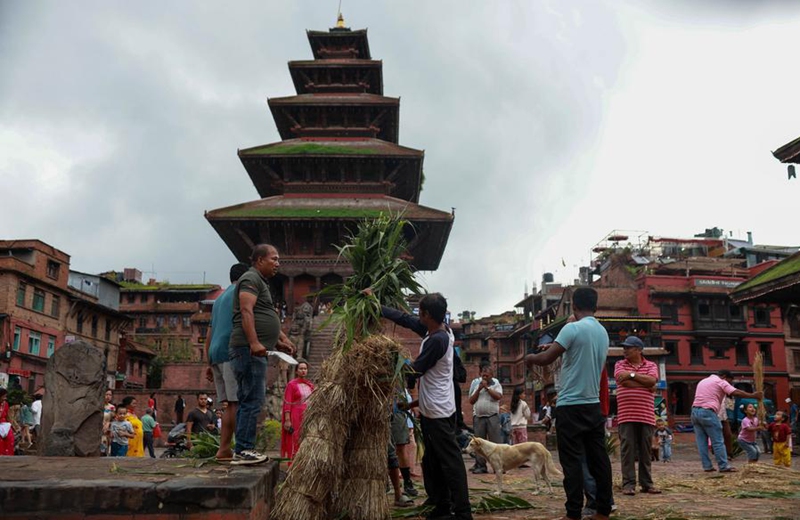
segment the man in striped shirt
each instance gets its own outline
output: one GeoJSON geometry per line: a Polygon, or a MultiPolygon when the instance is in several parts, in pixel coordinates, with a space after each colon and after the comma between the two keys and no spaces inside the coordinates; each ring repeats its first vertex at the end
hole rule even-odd
{"type": "Polygon", "coordinates": [[[636,480],[635,461],[638,454],[639,464],[639,482],[643,493],[658,494],[662,492],[654,487],[651,472],[651,448],[655,427],[654,397],[653,392],[658,379],[658,368],[656,364],[646,359],[642,356],[644,344],[638,337],[628,336],[622,344],[624,359],[616,362],[614,375],[617,382],[618,429],[621,451],[621,462],[623,495],[635,495],[636,480]]]}

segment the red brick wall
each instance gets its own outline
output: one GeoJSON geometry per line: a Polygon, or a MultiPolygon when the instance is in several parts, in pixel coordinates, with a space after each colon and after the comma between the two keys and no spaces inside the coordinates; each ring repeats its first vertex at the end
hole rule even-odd
{"type": "Polygon", "coordinates": [[[214,391],[214,385],[206,379],[206,370],[209,364],[198,362],[184,362],[180,363],[170,363],[164,366],[161,388],[164,390],[171,390],[182,391],[188,393],[195,393],[199,390],[214,391]]]}

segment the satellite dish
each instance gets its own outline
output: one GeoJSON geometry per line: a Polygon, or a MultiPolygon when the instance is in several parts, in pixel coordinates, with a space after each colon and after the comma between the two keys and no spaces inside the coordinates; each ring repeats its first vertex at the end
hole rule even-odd
{"type": "Polygon", "coordinates": [[[796,174],[795,167],[793,164],[789,164],[791,165],[788,165],[788,178],[789,180],[794,179],[796,178],[796,174]]]}

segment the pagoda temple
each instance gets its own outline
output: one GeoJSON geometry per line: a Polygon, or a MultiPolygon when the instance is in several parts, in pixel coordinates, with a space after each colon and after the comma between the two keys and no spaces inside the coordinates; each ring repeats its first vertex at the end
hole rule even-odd
{"type": "Polygon", "coordinates": [[[289,69],[297,95],[268,99],[268,104],[282,141],[239,150],[238,154],[261,199],[207,212],[205,216],[236,257],[246,263],[254,244],[265,243],[275,244],[281,256],[280,274],[273,280],[276,297],[286,302],[290,311],[310,294],[330,284],[339,283],[352,272],[350,265],[339,258],[337,249],[355,229],[359,221],[386,213],[403,216],[410,223],[405,229],[410,263],[415,269],[431,271],[439,267],[455,215],[418,204],[423,181],[423,151],[399,145],[399,98],[383,96],[382,62],[371,57],[366,30],[352,30],[346,27],[340,14],[336,27],[326,31],[306,31],[314,59],[289,62],[289,69]]]}

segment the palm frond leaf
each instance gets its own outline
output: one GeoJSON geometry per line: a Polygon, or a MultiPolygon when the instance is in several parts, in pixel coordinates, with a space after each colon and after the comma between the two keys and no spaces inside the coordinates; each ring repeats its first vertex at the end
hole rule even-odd
{"type": "Polygon", "coordinates": [[[413,269],[405,259],[407,243],[404,237],[404,230],[410,223],[397,216],[384,214],[377,218],[360,221],[356,232],[349,237],[344,245],[337,246],[340,257],[350,263],[354,272],[341,284],[329,286],[320,291],[320,296],[332,298],[332,313],[326,323],[334,323],[336,327],[335,342],[345,353],[354,342],[380,331],[381,327],[381,303],[395,308],[408,309],[406,298],[408,294],[418,294],[423,290],[415,276],[413,269]],[[372,290],[372,295],[366,295],[362,292],[368,288],[372,290]]]}

